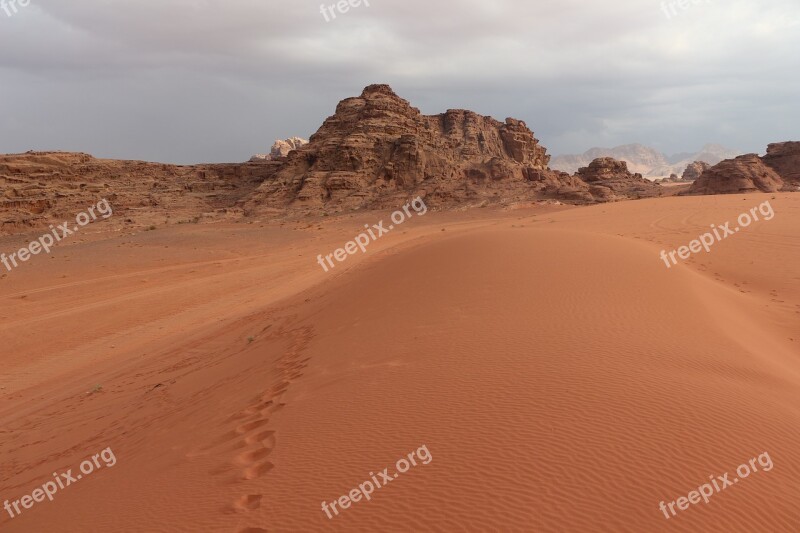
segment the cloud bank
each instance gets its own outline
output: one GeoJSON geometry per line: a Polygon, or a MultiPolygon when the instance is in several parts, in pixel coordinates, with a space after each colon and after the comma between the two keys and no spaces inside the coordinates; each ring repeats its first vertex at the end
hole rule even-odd
{"type": "Polygon", "coordinates": [[[529,2],[519,0],[461,1],[372,0],[327,22],[316,2],[173,0],[146,2],[127,0],[33,0],[10,17],[0,10],[0,152],[52,149],[84,151],[97,156],[183,163],[241,161],[266,150],[275,138],[311,135],[342,98],[356,95],[369,83],[387,83],[426,114],[440,113],[449,108],[466,108],[501,119],[511,116],[525,120],[552,154],[582,152],[591,147],[641,142],[668,153],[693,151],[709,141],[747,151],[762,152],[769,141],[798,140],[800,77],[800,7],[795,0],[688,1],[685,9],[655,0],[529,2]]]}

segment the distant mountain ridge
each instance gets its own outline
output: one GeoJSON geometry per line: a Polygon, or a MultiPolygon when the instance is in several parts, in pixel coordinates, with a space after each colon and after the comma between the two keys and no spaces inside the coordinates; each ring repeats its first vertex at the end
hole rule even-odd
{"type": "Polygon", "coordinates": [[[596,158],[609,157],[626,162],[631,172],[641,173],[644,177],[663,177],[671,174],[682,175],[687,166],[696,161],[702,161],[714,166],[723,160],[737,157],[741,152],[716,144],[707,144],[699,151],[695,153],[682,153],[670,155],[665,154],[653,148],[639,144],[629,144],[610,148],[593,148],[581,154],[570,154],[553,157],[550,164],[551,169],[572,173],[587,165],[596,158]]]}

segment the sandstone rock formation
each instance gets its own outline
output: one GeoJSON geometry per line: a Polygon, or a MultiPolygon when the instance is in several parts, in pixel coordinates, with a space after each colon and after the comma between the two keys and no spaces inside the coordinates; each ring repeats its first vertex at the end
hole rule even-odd
{"type": "Polygon", "coordinates": [[[633,174],[628,170],[627,163],[623,161],[618,161],[613,158],[605,157],[596,159],[587,166],[579,169],[577,175],[580,179],[590,185],[590,192],[594,197],[607,201],[620,199],[628,197],[645,197],[658,195],[660,187],[654,183],[646,179],[640,174],[633,174]]]}
{"type": "Polygon", "coordinates": [[[763,192],[796,191],[800,190],[800,142],[785,142],[768,145],[767,153],[763,158],[755,154],[748,154],[730,160],[726,160],[706,170],[690,188],[687,194],[724,194],[759,191],[763,192]]]}
{"type": "Polygon", "coordinates": [[[695,181],[701,176],[704,171],[708,169],[711,165],[703,161],[694,161],[687,166],[682,175],[682,181],[695,181]]]}
{"type": "Polygon", "coordinates": [[[63,152],[29,152],[24,154],[2,155],[0,161],[0,234],[16,233],[69,220],[103,198],[109,199],[115,215],[102,223],[115,228],[134,227],[235,217],[241,216],[241,209],[235,205],[275,171],[277,163],[181,166],[153,163],[97,159],[87,154],[63,152]]]}
{"type": "Polygon", "coordinates": [[[308,141],[299,137],[291,137],[285,140],[276,140],[271,149],[270,154],[255,154],[250,160],[250,162],[269,161],[276,160],[288,156],[289,152],[297,149],[309,143],[308,141]]]}
{"type": "Polygon", "coordinates": [[[730,160],[723,161],[707,170],[693,184],[687,193],[692,194],[726,194],[762,191],[763,192],[775,192],[781,189],[783,185],[783,180],[773,169],[766,165],[757,154],[746,154],[730,160]]]}
{"type": "Polygon", "coordinates": [[[318,212],[394,206],[411,196],[422,195],[430,205],[444,207],[469,204],[486,200],[556,198],[582,202],[604,201],[639,196],[641,185],[638,181],[631,195],[626,194],[620,177],[611,193],[605,189],[592,189],[578,177],[548,169],[549,156],[524,122],[510,118],[503,122],[465,110],[449,110],[443,114],[426,116],[394,93],[388,85],[372,85],[365,88],[360,96],[343,100],[306,145],[291,153],[274,178],[264,182],[246,204],[249,213],[289,208],[318,212]]]}
{"type": "Polygon", "coordinates": [[[778,173],[784,181],[785,187],[791,190],[791,186],[800,187],[800,142],[782,142],[768,145],[767,153],[762,159],[763,162],[778,173]]]}

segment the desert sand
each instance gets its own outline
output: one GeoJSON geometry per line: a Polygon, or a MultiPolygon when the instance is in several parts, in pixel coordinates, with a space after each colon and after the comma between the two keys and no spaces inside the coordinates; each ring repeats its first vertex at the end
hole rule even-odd
{"type": "MultiPolygon", "coordinates": [[[[117,460],[13,519],[0,508],[0,529],[11,532],[346,531],[799,531],[800,523],[800,196],[779,193],[653,199],[582,207],[532,205],[425,214],[410,221],[326,274],[315,261],[390,214],[390,210],[303,221],[183,225],[142,232],[88,233],[0,278],[0,501],[17,499],[102,449],[112,447],[117,460]],[[768,199],[777,214],[668,270],[658,256],[768,199]],[[756,474],[667,520],[658,503],[674,499],[768,451],[775,469],[756,474]],[[423,444],[432,457],[331,519],[320,509],[423,444]]],[[[34,235],[0,238],[2,250],[13,250],[34,235]]]]}

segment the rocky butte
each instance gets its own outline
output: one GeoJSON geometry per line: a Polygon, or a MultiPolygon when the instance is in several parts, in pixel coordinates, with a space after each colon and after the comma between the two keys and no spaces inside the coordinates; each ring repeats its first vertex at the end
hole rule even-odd
{"type": "Polygon", "coordinates": [[[481,204],[502,200],[530,200],[551,198],[581,203],[590,203],[660,195],[660,187],[629,173],[624,165],[610,165],[605,159],[600,165],[609,169],[597,180],[593,170],[587,171],[591,184],[578,175],[573,176],[548,169],[549,156],[524,121],[508,118],[503,122],[470,111],[457,109],[436,115],[426,116],[397,95],[388,85],[372,85],[365,88],[360,96],[343,100],[305,146],[290,152],[282,166],[254,192],[246,203],[247,213],[289,210],[336,212],[355,209],[393,207],[411,197],[422,196],[430,207],[450,207],[481,204]]]}
{"type": "Polygon", "coordinates": [[[800,191],[800,141],[769,144],[765,157],[760,157],[756,154],[748,154],[724,161],[704,171],[687,192],[687,194],[724,194],[754,192],[800,191]]]}

